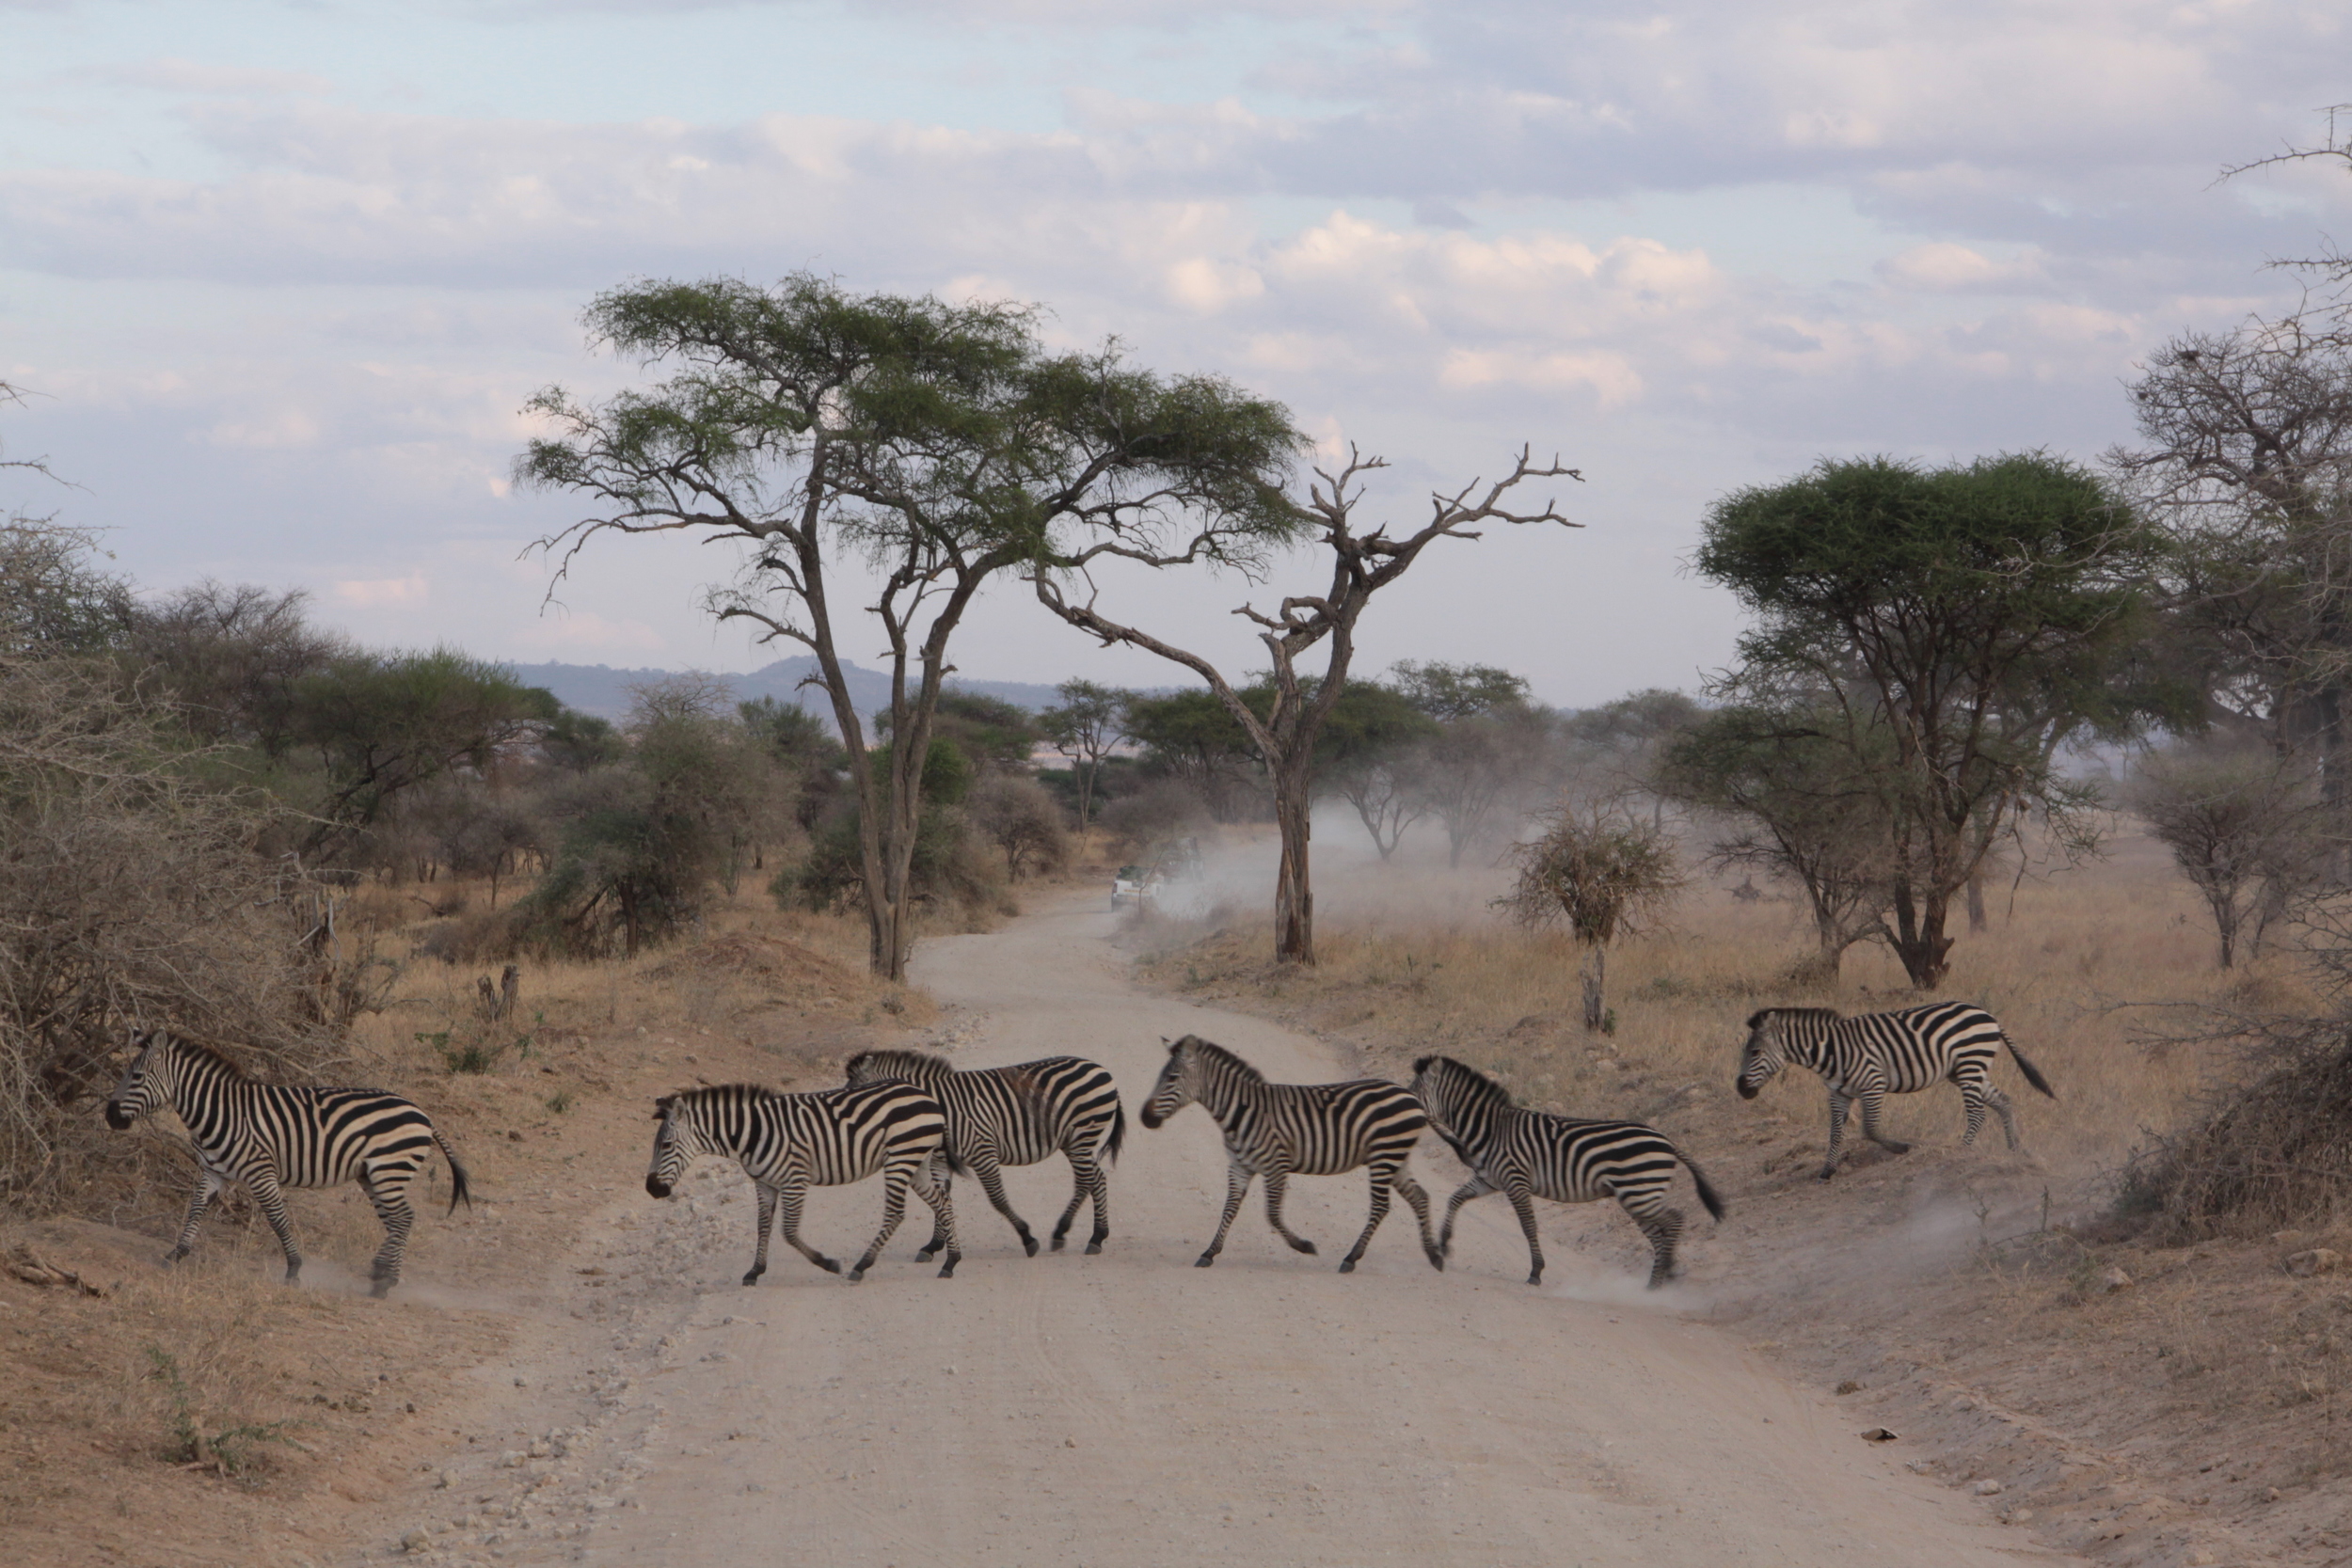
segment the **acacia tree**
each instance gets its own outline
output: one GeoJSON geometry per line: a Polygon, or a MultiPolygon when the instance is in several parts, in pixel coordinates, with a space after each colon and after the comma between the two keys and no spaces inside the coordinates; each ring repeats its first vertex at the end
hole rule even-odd
{"type": "Polygon", "coordinates": [[[1532,703],[1526,679],[1495,666],[1402,661],[1392,671],[1398,690],[1438,727],[1417,779],[1419,799],[1447,830],[1450,865],[1458,866],[1465,852],[1489,831],[1500,809],[1520,799],[1540,768],[1549,736],[1551,714],[1532,703]]]}
{"type": "Polygon", "coordinates": [[[1510,473],[1481,489],[1476,480],[1452,494],[1432,493],[1429,518],[1420,529],[1391,539],[1384,525],[1359,534],[1355,518],[1365,476],[1388,465],[1351,447],[1349,461],[1336,471],[1315,468],[1306,500],[1287,502],[1292,535],[1311,532],[1329,562],[1329,582],[1321,592],[1283,597],[1270,615],[1246,604],[1233,612],[1253,623],[1271,660],[1266,710],[1261,714],[1208,658],[1099,611],[1093,593],[1074,599],[1069,592],[1099,560],[1126,560],[1160,568],[1200,562],[1230,563],[1212,534],[1198,534],[1180,550],[1112,528],[1075,549],[1041,555],[1032,579],[1046,609],[1108,645],[1125,642],[1193,671],[1249,738],[1270,776],[1280,847],[1275,902],[1277,962],[1314,963],[1309,847],[1315,750],[1323,724],[1345,689],[1355,650],[1355,626],[1375,594],[1400,578],[1430,544],[1443,537],[1476,538],[1470,528],[1481,522],[1573,524],[1548,499],[1539,511],[1518,510],[1511,493],[1530,479],[1581,476],[1556,461],[1536,467],[1524,447],[1510,473]],[[1319,645],[1325,645],[1324,669],[1303,673],[1297,662],[1319,645]]]}
{"type": "Polygon", "coordinates": [[[1202,556],[1248,562],[1298,528],[1280,488],[1301,441],[1283,408],[1205,376],[1165,378],[1127,364],[1114,344],[1089,353],[1047,355],[1028,308],[854,293],[803,273],[767,289],[734,279],[632,284],[600,295],[585,315],[594,341],[670,371],[668,380],[590,404],[550,387],[529,404],[555,432],[532,443],[516,466],[522,483],[591,496],[604,509],[540,543],[568,560],[598,533],[682,532],[745,545],[749,562],[736,584],[711,592],[709,609],[810,650],[831,700],[858,808],[858,866],[875,973],[901,979],[912,942],[913,863],[922,819],[921,782],[954,635],[976,594],[999,572],[1054,555],[1062,532],[1149,539],[1182,516],[1202,556]],[[850,627],[834,595],[845,566],[855,570],[890,661],[887,758],[879,768],[837,651],[850,627]]]}
{"type": "Polygon", "coordinates": [[[1438,725],[1397,689],[1374,681],[1355,681],[1345,689],[1324,725],[1318,770],[1328,788],[1353,807],[1383,862],[1392,859],[1405,831],[1429,813],[1430,802],[1422,785],[1431,762],[1425,749],[1438,734],[1438,725]]]}
{"type": "Polygon", "coordinates": [[[1806,900],[1819,946],[1807,971],[1824,980],[1836,979],[1845,950],[1860,941],[1886,935],[1882,919],[1892,898],[1887,794],[1881,782],[1893,752],[1883,730],[1847,735],[1844,711],[1827,701],[1794,699],[1746,702],[1707,713],[1670,743],[1658,759],[1648,785],[1655,794],[1729,820],[1729,831],[1712,844],[1709,859],[1718,866],[1739,865],[1795,883],[1806,900]]]}
{"type": "Polygon", "coordinates": [[[2309,774],[2261,750],[2190,747],[2146,759],[2128,795],[2129,804],[2173,855],[2177,865],[2206,903],[2215,921],[2219,969],[2233,968],[2242,932],[2258,949],[2266,927],[2304,884],[2324,848],[2309,774]]]}
{"type": "Polygon", "coordinates": [[[1872,737],[1883,735],[1891,944],[1915,987],[1934,988],[1948,969],[1947,908],[2005,831],[2026,811],[2040,809],[2074,850],[2090,847],[2091,786],[2066,779],[2053,763],[2059,744],[2086,731],[2121,736],[2149,718],[2180,717],[2182,696],[2141,668],[2157,542],[2150,529],[2089,472],[2044,455],[2025,453],[1931,470],[1883,458],[1826,462],[1791,482],[1737,492],[1710,510],[1696,564],[1757,614],[1728,688],[1791,687],[1818,691],[1837,719],[1832,736],[1858,760],[1872,737]]]}
{"type": "Polygon", "coordinates": [[[1581,974],[1584,1028],[1595,1033],[1613,1031],[1605,1000],[1607,949],[1619,936],[1635,934],[1662,913],[1683,882],[1663,830],[1629,811],[1622,797],[1555,808],[1542,818],[1543,831],[1536,839],[1515,846],[1512,857],[1518,868],[1512,892],[1497,902],[1523,925],[1564,925],[1584,954],[1581,974]]]}
{"type": "Polygon", "coordinates": [[[1126,709],[1135,693],[1075,677],[1056,688],[1062,703],[1037,715],[1038,726],[1057,752],[1071,762],[1077,787],[1076,816],[1082,840],[1091,821],[1093,802],[1104,761],[1128,737],[1125,727],[1126,709]]]}

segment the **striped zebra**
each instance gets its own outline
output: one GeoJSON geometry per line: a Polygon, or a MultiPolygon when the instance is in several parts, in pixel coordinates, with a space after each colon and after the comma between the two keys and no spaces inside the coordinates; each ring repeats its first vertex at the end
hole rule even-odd
{"type": "Polygon", "coordinates": [[[1264,1177],[1268,1222],[1295,1251],[1312,1255],[1316,1246],[1286,1227],[1280,1208],[1289,1176],[1336,1174],[1368,1165],[1371,1184],[1369,1220],[1339,1270],[1352,1273],[1391,1206],[1391,1188],[1402,1194],[1417,1215],[1423,1250],[1433,1266],[1443,1270],[1443,1258],[1432,1234],[1427,1196],[1406,1169],[1406,1158],[1428,1120],[1417,1100],[1402,1086],[1380,1079],[1305,1085],[1269,1084],[1258,1069],[1219,1045],[1189,1035],[1169,1044],[1169,1055],[1138,1118],[1147,1129],[1156,1129],[1185,1105],[1199,1101],[1221,1127],[1229,1158],[1229,1194],[1216,1235],[1195,1266],[1211,1267],[1221,1250],[1253,1177],[1264,1177]]]}
{"type": "Polygon", "coordinates": [[[1639,1122],[1571,1118],[1515,1105],[1508,1092],[1490,1078],[1448,1056],[1417,1059],[1412,1091],[1425,1109],[1431,1125],[1472,1173],[1449,1202],[1438,1246],[1449,1258],[1456,1213],[1467,1202],[1498,1190],[1509,1196],[1528,1244],[1532,1267],[1527,1283],[1540,1285],[1545,1265],[1533,1197],[1573,1203],[1613,1197],[1647,1236],[1654,1255],[1648,1288],[1656,1290],[1673,1276],[1685,1215],[1664,1201],[1677,1164],[1688,1170],[1708,1214],[1720,1222],[1725,1208],[1698,1167],[1662,1134],[1639,1122]]]}
{"type": "Polygon", "coordinates": [[[826,1273],[841,1273],[839,1263],[801,1241],[799,1227],[808,1187],[854,1183],[881,1171],[885,1184],[882,1228],[847,1277],[861,1280],[902,1220],[909,1187],[936,1212],[946,1245],[946,1260],[937,1277],[951,1277],[961,1256],[951,1204],[932,1167],[942,1160],[946,1117],[938,1101],[917,1086],[894,1082],[784,1095],[755,1085],[719,1085],[659,1098],[655,1117],[660,1123],[645,1184],[650,1196],[667,1199],[694,1158],[707,1154],[734,1158],[756,1186],[758,1238],[755,1260],[740,1283],[753,1286],[766,1271],[770,1234],[781,1201],[783,1239],[795,1250],[826,1273]]]}
{"type": "Polygon", "coordinates": [[[1811,1068],[1824,1079],[1829,1090],[1830,1130],[1827,1156],[1817,1177],[1829,1181],[1836,1171],[1849,1103],[1860,1101],[1864,1135],[1894,1154],[1907,1152],[1910,1145],[1883,1136],[1878,1124],[1885,1094],[1916,1092],[1948,1080],[1962,1089],[1967,1117],[1963,1145],[1974,1145],[1989,1104],[2000,1116],[2010,1149],[2021,1147],[2011,1102],[1990,1080],[1990,1067],[2004,1045],[2031,1086],[2055,1100],[2055,1092],[1988,1012],[1972,1005],[1954,1001],[1846,1019],[1831,1008],[1767,1007],[1751,1016],[1737,1085],[1740,1097],[1751,1100],[1786,1063],[1811,1068]]]}
{"type": "Polygon", "coordinates": [[[128,1130],[139,1117],[167,1107],[176,1113],[190,1133],[200,1168],[198,1184],[176,1245],[165,1259],[174,1263],[190,1254],[202,1218],[217,1193],[232,1182],[243,1182],[270,1223],[284,1251],[287,1283],[298,1281],[303,1260],[294,1237],[282,1194],[285,1188],[326,1188],[357,1180],[365,1191],[387,1232],[371,1270],[372,1294],[381,1299],[398,1283],[405,1247],[415,1220],[409,1192],[437,1146],[448,1162],[452,1180],[451,1213],[460,1200],[471,1205],[469,1180],[452,1147],[419,1106],[397,1095],[367,1089],[268,1085],[248,1078],[220,1053],[166,1031],[134,1031],[129,1041],[136,1054],[104,1108],[105,1120],[116,1131],[128,1130]]]}
{"type": "MultiPolygon", "coordinates": [[[[939,1100],[947,1115],[946,1159],[952,1168],[974,1173],[995,1209],[1011,1224],[1027,1256],[1034,1257],[1040,1245],[1024,1219],[1011,1207],[1002,1185],[1001,1167],[1035,1164],[1058,1151],[1068,1158],[1074,1176],[1073,1194],[1051,1234],[1052,1250],[1061,1251],[1082,1203],[1092,1199],[1095,1225],[1085,1253],[1098,1255],[1108,1233],[1106,1168],[1122,1148],[1126,1121],[1115,1084],[1105,1069],[1082,1057],[1060,1055],[997,1069],[958,1070],[943,1056],[912,1050],[868,1050],[850,1058],[846,1069],[850,1085],[899,1079],[919,1085],[939,1100]]],[[[938,1228],[916,1258],[926,1261],[946,1243],[945,1228],[938,1228]]]]}

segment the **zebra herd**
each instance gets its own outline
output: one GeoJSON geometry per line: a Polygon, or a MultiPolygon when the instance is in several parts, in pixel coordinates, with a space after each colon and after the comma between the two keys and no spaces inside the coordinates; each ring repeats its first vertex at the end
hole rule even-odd
{"type": "MultiPolygon", "coordinates": [[[[1520,1107],[1494,1079],[1448,1055],[1420,1057],[1410,1087],[1377,1078],[1320,1085],[1277,1085],[1232,1051],[1190,1034],[1173,1042],[1138,1118],[1151,1130],[1197,1101],[1219,1126],[1229,1159],[1227,1199],[1215,1234],[1195,1266],[1213,1266],[1253,1181],[1263,1180],[1268,1223],[1297,1252],[1316,1252],[1281,1216],[1289,1177],[1369,1171],[1369,1217],[1339,1271],[1353,1272],[1399,1192],[1414,1211],[1426,1260],[1444,1270],[1459,1209],[1495,1191],[1509,1198],[1529,1245],[1532,1285],[1545,1271],[1533,1199],[1575,1203],[1613,1197],[1651,1243],[1650,1289],[1672,1278],[1685,1215],[1666,1201],[1677,1169],[1688,1171],[1703,1207],[1719,1221],[1726,1210],[1698,1166],[1660,1132],[1637,1121],[1575,1118],[1520,1107]],[[1422,1130],[1433,1129],[1470,1170],[1434,1234],[1428,1197],[1406,1167],[1422,1130]]],[[[771,1229],[816,1267],[839,1274],[840,1264],[802,1241],[798,1229],[808,1188],[883,1177],[883,1223],[848,1278],[862,1278],[900,1225],[909,1190],[933,1212],[934,1227],[917,1259],[945,1255],[939,1277],[951,1277],[962,1255],[950,1196],[953,1174],[972,1174],[1031,1257],[1039,1243],[1003,1191],[1001,1169],[1064,1155],[1073,1171],[1073,1193],[1050,1237],[1058,1251],[1088,1199],[1094,1216],[1086,1253],[1099,1253],[1109,1232],[1107,1169],[1123,1147],[1126,1117],[1109,1072],[1085,1058],[1062,1055],[1004,1068],[961,1071],[939,1055],[894,1049],[852,1056],[841,1088],[782,1094],[753,1084],[708,1086],[660,1097],[646,1192],[666,1199],[699,1156],[735,1159],[757,1187],[758,1242],[744,1286],[763,1275],[771,1229]]],[[[169,1263],[188,1255],[210,1202],[230,1182],[245,1183],[282,1244],[290,1284],[302,1268],[281,1190],[360,1182],[387,1230],[371,1273],[374,1296],[395,1286],[414,1216],[408,1192],[437,1147],[452,1168],[451,1212],[471,1197],[467,1175],[449,1143],[412,1101],[382,1091],[260,1084],[212,1049],[160,1029],[131,1035],[132,1059],[104,1113],[117,1131],[167,1107],[186,1126],[199,1164],[199,1183],[169,1263]]],[[[1971,1146],[1990,1107],[2000,1115],[2010,1149],[2020,1147],[2012,1104],[1990,1081],[1991,1063],[2005,1046],[2032,1087],[2055,1099],[2046,1081],[1984,1009],[1956,1001],[1846,1019],[1826,1008],[1763,1008],[1749,1018],[1736,1089],[1748,1100],[1787,1065],[1817,1071],[1830,1090],[1830,1138],[1820,1180],[1836,1175],[1849,1105],[1861,1102],[1864,1135],[1896,1154],[1909,1148],[1878,1131],[1883,1097],[1950,1082],[1962,1089],[1971,1146]]]]}

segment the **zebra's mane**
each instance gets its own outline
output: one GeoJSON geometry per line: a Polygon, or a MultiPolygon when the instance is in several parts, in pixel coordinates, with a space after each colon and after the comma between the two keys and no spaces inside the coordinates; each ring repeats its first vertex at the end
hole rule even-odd
{"type": "Polygon", "coordinates": [[[1263,1072],[1234,1053],[1216,1043],[1189,1034],[1176,1043],[1180,1047],[1188,1044],[1212,1062],[1219,1063],[1246,1081],[1256,1083],[1265,1082],[1263,1072]]]}
{"type": "Polygon", "coordinates": [[[233,1081],[255,1082],[253,1076],[217,1048],[169,1030],[156,1030],[150,1036],[149,1044],[168,1043],[200,1063],[214,1067],[227,1073],[233,1081]]]}
{"type": "Polygon", "coordinates": [[[1841,1021],[1842,1016],[1836,1009],[1818,1006],[1782,1006],[1758,1009],[1748,1021],[1748,1028],[1752,1031],[1759,1027],[1769,1019],[1776,1016],[1792,1020],[1823,1023],[1834,1023],[1841,1021]]]}
{"type": "Polygon", "coordinates": [[[776,1092],[765,1085],[747,1083],[707,1085],[658,1097],[652,1119],[662,1120],[675,1104],[682,1110],[693,1110],[711,1102],[719,1097],[733,1093],[757,1096],[771,1095],[776,1092]]]}
{"type": "Polygon", "coordinates": [[[846,1066],[846,1073],[852,1076],[862,1064],[869,1069],[919,1082],[930,1082],[955,1070],[946,1057],[933,1053],[909,1049],[877,1049],[858,1053],[846,1066]]]}
{"type": "Polygon", "coordinates": [[[1452,1057],[1439,1055],[1422,1058],[1415,1062],[1416,1074],[1436,1072],[1468,1101],[1499,1109],[1512,1107],[1516,1102],[1507,1089],[1490,1077],[1452,1057]]]}

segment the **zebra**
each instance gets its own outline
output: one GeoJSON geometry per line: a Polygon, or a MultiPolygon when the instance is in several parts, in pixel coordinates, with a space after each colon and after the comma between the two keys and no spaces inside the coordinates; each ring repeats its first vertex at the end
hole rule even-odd
{"type": "Polygon", "coordinates": [[[366,1193],[387,1232],[371,1270],[372,1295],[382,1299],[398,1282],[405,1244],[415,1220],[408,1191],[437,1147],[448,1162],[452,1180],[451,1214],[461,1200],[472,1207],[469,1179],[451,1144],[416,1104],[397,1095],[368,1089],[271,1085],[255,1081],[211,1048],[163,1030],[134,1030],[128,1041],[135,1055],[103,1110],[109,1127],[125,1132],[140,1117],[167,1107],[177,1114],[191,1136],[199,1167],[198,1185],[176,1244],[164,1262],[173,1264],[190,1255],[202,1218],[216,1195],[230,1182],[242,1182],[266,1216],[284,1252],[287,1284],[298,1283],[303,1259],[291,1227],[282,1189],[332,1187],[356,1179],[366,1193]]]}
{"type": "Polygon", "coordinates": [[[1229,1157],[1229,1192],[1217,1231],[1195,1266],[1211,1267],[1221,1250],[1253,1176],[1264,1177],[1268,1222],[1295,1251],[1312,1256],[1316,1246],[1286,1227],[1280,1210],[1289,1176],[1337,1174],[1368,1165],[1371,1184],[1368,1223],[1339,1268],[1352,1273],[1391,1206],[1391,1187],[1403,1195],[1417,1215],[1424,1255],[1440,1271],[1444,1259],[1432,1234],[1426,1195],[1406,1169],[1406,1161],[1428,1119],[1410,1091],[1380,1079],[1305,1085],[1269,1084],[1259,1070],[1220,1045],[1188,1035],[1168,1045],[1169,1055],[1138,1118],[1147,1129],[1156,1129],[1185,1105],[1198,1100],[1220,1125],[1229,1157]]]}
{"type": "Polygon", "coordinates": [[[1456,1212],[1470,1200],[1500,1190],[1509,1197],[1528,1243],[1531,1264],[1528,1284],[1540,1285],[1545,1266],[1532,1198],[1581,1203],[1613,1196],[1649,1240],[1654,1259],[1647,1288],[1657,1290],[1676,1274],[1676,1249],[1685,1221],[1682,1212],[1664,1202],[1677,1163],[1689,1171],[1702,1203],[1714,1220],[1722,1221],[1726,1209],[1697,1165],[1662,1134],[1640,1122],[1573,1118],[1517,1106],[1502,1085],[1461,1062],[1442,1055],[1418,1058],[1412,1088],[1437,1132],[1470,1169],[1470,1177],[1448,1203],[1438,1245],[1450,1257],[1456,1212]]]}
{"type": "MultiPolygon", "coordinates": [[[[917,1085],[937,1098],[947,1112],[946,1161],[952,1168],[975,1174],[994,1208],[1011,1224],[1027,1256],[1035,1257],[1040,1245],[1025,1220],[1011,1208],[1002,1184],[1001,1166],[1034,1164],[1058,1150],[1069,1159],[1074,1177],[1073,1194],[1051,1234],[1052,1250],[1062,1250],[1081,1205],[1091,1196],[1095,1224],[1084,1252],[1100,1255],[1108,1233],[1106,1169],[1122,1148],[1126,1121],[1115,1084],[1105,1069],[1082,1057],[1060,1055],[997,1069],[958,1070],[943,1056],[912,1050],[868,1050],[847,1062],[847,1082],[853,1085],[896,1079],[917,1085]]],[[[945,1231],[937,1228],[916,1258],[926,1261],[946,1243],[945,1231]]]]}
{"type": "Polygon", "coordinates": [[[656,1101],[655,1118],[660,1123],[644,1185],[652,1197],[668,1198],[691,1161],[705,1153],[735,1158],[756,1186],[758,1238],[755,1260],[740,1283],[753,1286],[766,1271],[770,1235],[781,1199],[783,1238],[793,1249],[827,1273],[840,1274],[840,1264],[800,1240],[799,1226],[808,1186],[853,1183],[881,1171],[885,1181],[882,1227],[847,1278],[860,1281],[901,1222],[909,1187],[935,1211],[945,1242],[946,1259],[937,1277],[951,1277],[961,1257],[948,1194],[934,1179],[933,1164],[942,1156],[947,1116],[938,1101],[917,1086],[893,1082],[786,1095],[748,1083],[710,1086],[666,1095],[656,1101]]]}
{"type": "Polygon", "coordinates": [[[1836,1174],[1850,1101],[1860,1101],[1864,1135],[1894,1154],[1905,1153],[1911,1146],[1881,1134],[1879,1121],[1884,1094],[1916,1092],[1947,1080],[1961,1087],[1967,1116],[1963,1146],[1974,1145],[1989,1104],[2000,1116],[2010,1149],[2021,1148],[2011,1101],[1990,1082],[1990,1066],[2005,1045],[2028,1083],[2046,1097],[2057,1098],[2046,1081],[1986,1010],[1954,1001],[1846,1019],[1828,1007],[1776,1007],[1760,1009],[1751,1016],[1736,1087],[1742,1099],[1752,1099],[1787,1062],[1812,1068],[1827,1082],[1831,1126],[1827,1154],[1817,1179],[1827,1182],[1836,1174]]]}

